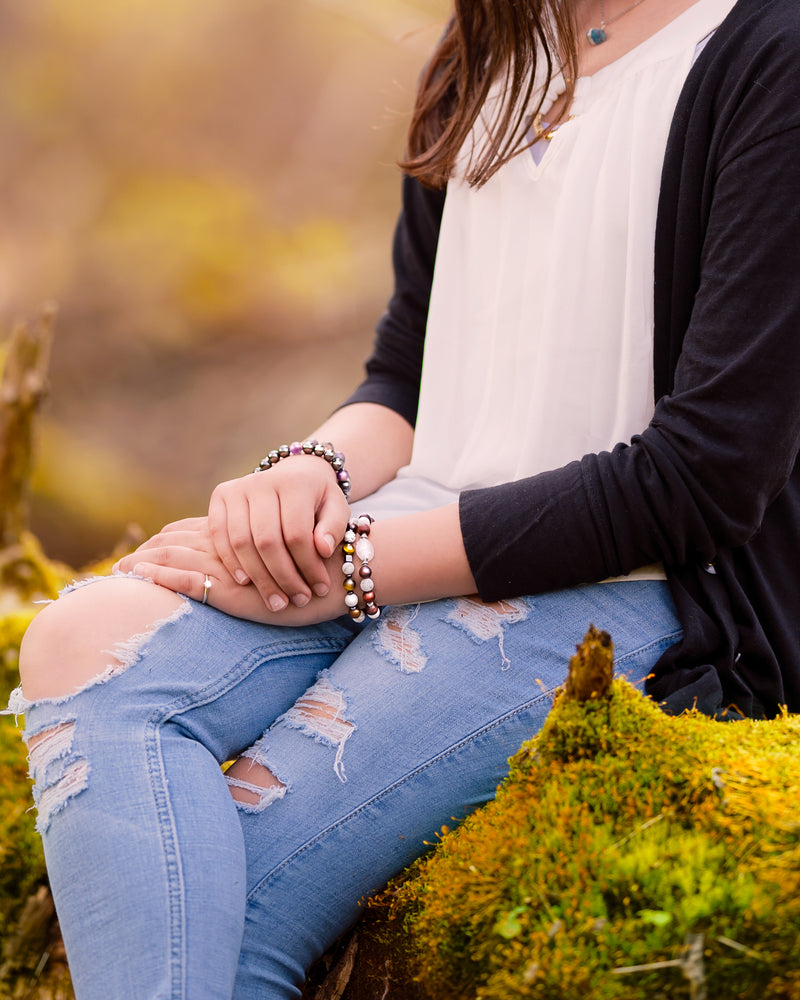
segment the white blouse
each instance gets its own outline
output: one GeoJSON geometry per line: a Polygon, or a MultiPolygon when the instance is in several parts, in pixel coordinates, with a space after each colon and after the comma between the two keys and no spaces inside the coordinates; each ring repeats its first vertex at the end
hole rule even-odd
{"type": "MultiPolygon", "coordinates": [[[[578,78],[571,116],[537,152],[515,156],[477,190],[464,183],[460,171],[449,183],[439,239],[427,328],[419,408],[411,463],[391,482],[357,506],[380,518],[452,503],[464,488],[495,485],[556,468],[591,452],[608,450],[646,428],[654,408],[652,358],[654,239],[662,162],[675,105],[700,43],[723,21],[735,0],[700,0],[639,46],[590,77],[578,78]]],[[[544,118],[560,88],[556,80],[543,105],[544,118]]],[[[477,123],[471,142],[481,143],[483,124],[477,123]]]]}

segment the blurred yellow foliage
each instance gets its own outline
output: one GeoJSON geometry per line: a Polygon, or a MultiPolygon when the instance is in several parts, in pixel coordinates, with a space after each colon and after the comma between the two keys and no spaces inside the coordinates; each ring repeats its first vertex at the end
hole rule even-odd
{"type": "Polygon", "coordinates": [[[159,174],[134,175],[116,190],[104,213],[97,232],[98,267],[107,266],[125,277],[126,284],[147,299],[173,299],[189,322],[215,324],[234,319],[247,309],[263,307],[268,301],[288,311],[332,295],[352,279],[352,256],[342,224],[323,219],[300,221],[296,227],[288,230],[267,222],[263,205],[249,188],[218,175],[159,174]]]}
{"type": "Polygon", "coordinates": [[[60,302],[60,321],[51,370],[50,424],[60,427],[40,476],[33,526],[49,551],[77,564],[107,547],[110,538],[91,544],[97,508],[122,531],[131,516],[127,499],[137,497],[142,522],[180,495],[184,504],[201,510],[212,484],[211,461],[241,449],[249,463],[276,436],[303,436],[351,391],[391,287],[390,240],[399,200],[399,159],[419,69],[441,31],[448,0],[237,0],[80,0],[40,0],[0,7],[0,143],[4,151],[0,239],[0,334],[50,298],[60,302]],[[82,485],[72,469],[94,464],[99,473],[86,476],[84,504],[75,501],[82,485]],[[324,380],[304,361],[310,345],[325,364],[324,380]],[[281,386],[262,387],[279,367],[281,386]],[[218,438],[232,429],[236,438],[227,449],[218,438]],[[70,463],[52,459],[56,449],[74,458],[70,463]],[[93,456],[112,454],[120,460],[97,462],[93,456]]]}

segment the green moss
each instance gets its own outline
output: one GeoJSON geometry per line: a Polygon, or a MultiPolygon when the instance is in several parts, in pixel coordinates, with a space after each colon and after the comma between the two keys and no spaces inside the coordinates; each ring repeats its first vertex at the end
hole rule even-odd
{"type": "Polygon", "coordinates": [[[22,607],[32,600],[55,599],[59,591],[70,578],[72,574],[68,567],[50,560],[44,555],[37,539],[28,532],[23,532],[18,544],[4,550],[0,554],[0,587],[5,598],[4,607],[12,602],[22,607]]]}
{"type": "MultiPolygon", "coordinates": [[[[3,716],[0,720],[0,940],[0,996],[34,995],[29,992],[33,972],[40,961],[51,926],[35,926],[29,919],[21,929],[20,920],[28,902],[28,914],[32,912],[32,897],[47,884],[40,836],[35,831],[26,751],[13,717],[3,716]]],[[[19,545],[3,551],[0,566],[0,700],[4,708],[10,692],[19,682],[18,665],[19,649],[25,630],[39,609],[32,601],[53,599],[71,575],[69,570],[46,559],[33,536],[23,535],[19,545]]]]}
{"type": "Polygon", "coordinates": [[[702,979],[709,1000],[800,998],[800,815],[800,717],[783,716],[770,722],[718,723],[696,714],[670,719],[623,681],[614,681],[609,697],[595,696],[584,702],[560,696],[541,733],[511,759],[511,772],[494,801],[443,837],[436,850],[379,900],[390,905],[394,924],[404,926],[416,976],[432,1000],[502,1000],[577,997],[605,1000],[651,996],[692,997],[702,979]]]}

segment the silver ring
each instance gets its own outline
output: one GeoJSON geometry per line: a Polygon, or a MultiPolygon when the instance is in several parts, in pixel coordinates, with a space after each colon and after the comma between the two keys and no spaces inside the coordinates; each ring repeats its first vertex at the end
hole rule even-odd
{"type": "Polygon", "coordinates": [[[203,595],[201,603],[204,605],[207,604],[208,592],[212,586],[213,582],[211,578],[207,574],[204,579],[203,586],[203,595]]]}

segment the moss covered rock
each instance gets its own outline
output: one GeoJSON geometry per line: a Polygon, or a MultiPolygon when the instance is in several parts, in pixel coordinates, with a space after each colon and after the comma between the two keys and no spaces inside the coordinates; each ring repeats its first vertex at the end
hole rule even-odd
{"type": "Polygon", "coordinates": [[[493,801],[443,837],[435,850],[375,904],[388,912],[373,933],[384,940],[392,930],[403,939],[411,975],[431,1000],[469,1000],[658,998],[800,1000],[800,717],[784,715],[768,722],[716,722],[696,714],[670,718],[623,681],[607,685],[612,652],[609,639],[593,631],[573,661],[567,689],[558,697],[542,731],[511,759],[511,773],[493,801]]]}
{"type": "MultiPolygon", "coordinates": [[[[48,891],[41,841],[35,830],[26,751],[13,717],[3,715],[0,719],[0,997],[53,997],[70,995],[65,967],[54,960],[60,953],[57,928],[48,891]]],[[[23,633],[39,608],[35,601],[53,599],[72,574],[67,568],[47,560],[32,535],[23,534],[17,544],[0,551],[0,708],[6,705],[10,691],[18,684],[18,655],[23,633]]]]}

